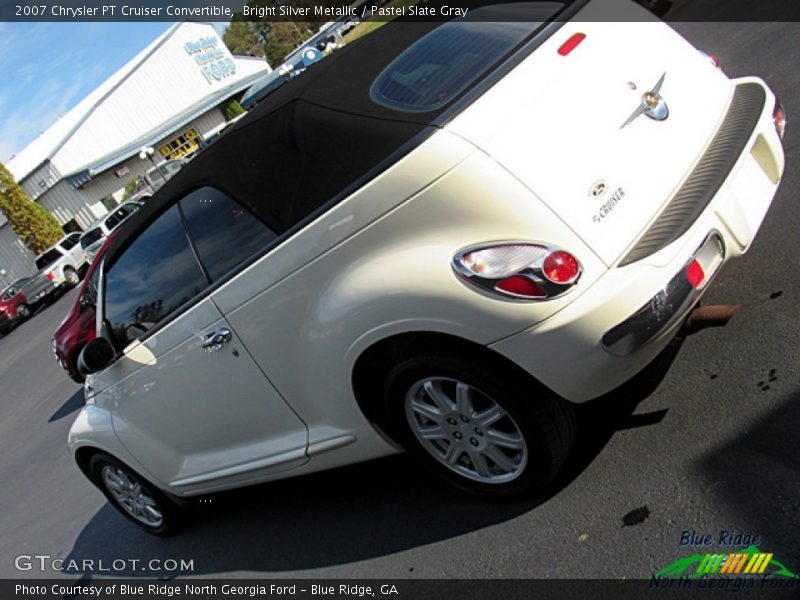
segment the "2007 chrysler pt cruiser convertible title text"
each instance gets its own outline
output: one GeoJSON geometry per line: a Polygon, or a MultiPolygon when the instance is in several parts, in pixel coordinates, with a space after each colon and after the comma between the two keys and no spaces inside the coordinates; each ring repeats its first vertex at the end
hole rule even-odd
{"type": "Polygon", "coordinates": [[[153,534],[175,531],[193,495],[322,470],[407,449],[452,483],[473,493],[499,497],[540,490],[555,476],[571,449],[575,433],[572,406],[608,392],[638,372],[663,349],[725,262],[746,252],[761,224],[783,173],[783,109],[761,79],[729,79],[704,55],[630,1],[578,1],[474,3],[466,18],[439,23],[396,21],[344,48],[278,89],[163,187],[114,239],[94,277],[98,337],[82,351],[87,403],[72,427],[68,443],[80,468],[122,513],[153,534]],[[608,3],[629,15],[629,22],[602,22],[608,3]]]}

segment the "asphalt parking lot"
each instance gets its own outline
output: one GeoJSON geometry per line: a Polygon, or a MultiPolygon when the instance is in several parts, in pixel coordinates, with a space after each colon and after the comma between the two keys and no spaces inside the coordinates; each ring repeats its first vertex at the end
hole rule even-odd
{"type": "Polygon", "coordinates": [[[101,575],[146,576],[437,578],[491,577],[642,578],[694,550],[679,546],[684,530],[717,538],[722,530],[760,536],[760,547],[797,573],[800,568],[800,468],[797,437],[800,426],[800,326],[797,307],[800,296],[800,213],[795,206],[800,187],[797,164],[800,132],[791,119],[800,112],[800,73],[797,69],[800,24],[682,23],[676,27],[698,46],[716,54],[729,75],[759,74],[777,91],[788,111],[787,168],[782,186],[756,242],[744,260],[729,265],[718,278],[703,303],[741,303],[740,313],[725,327],[701,331],[670,347],[647,372],[620,390],[580,408],[577,451],[548,499],[494,505],[462,495],[416,467],[404,454],[334,471],[203,498],[194,526],[178,537],[159,539],[148,536],[116,513],[78,471],[65,449],[66,432],[83,401],[81,389],[56,364],[50,346],[51,335],[75,299],[74,290],[0,340],[0,504],[0,577],[91,577],[97,573],[82,567],[72,573],[14,567],[17,555],[39,555],[111,565],[116,559],[141,561],[101,575]],[[182,574],[147,567],[152,559],[192,559],[193,569],[182,574]]]}

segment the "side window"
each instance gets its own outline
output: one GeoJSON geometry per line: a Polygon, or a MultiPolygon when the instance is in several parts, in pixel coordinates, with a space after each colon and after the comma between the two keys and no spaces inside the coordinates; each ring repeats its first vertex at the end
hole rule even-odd
{"type": "Polygon", "coordinates": [[[221,192],[209,187],[203,187],[190,194],[180,201],[191,237],[199,256],[213,282],[215,281],[273,241],[277,237],[274,233],[245,209],[221,192]]]}
{"type": "Polygon", "coordinates": [[[148,227],[124,252],[107,271],[105,280],[104,299],[105,316],[120,348],[138,338],[204,289],[208,283],[191,249],[177,206],[173,206],[148,227]]]}
{"type": "Polygon", "coordinates": [[[119,214],[124,218],[135,212],[139,208],[139,204],[129,203],[121,205],[117,212],[119,214]]]}
{"type": "Polygon", "coordinates": [[[108,230],[114,229],[124,217],[120,215],[119,211],[115,211],[112,215],[105,220],[105,225],[108,230]]]}
{"type": "Polygon", "coordinates": [[[97,303],[97,291],[99,283],[99,279],[101,270],[98,268],[93,271],[93,272],[89,282],[86,288],[86,294],[92,299],[93,303],[97,303]]]}
{"type": "Polygon", "coordinates": [[[66,237],[60,244],[63,249],[67,251],[71,250],[78,242],[80,237],[80,233],[75,233],[66,237]]]}

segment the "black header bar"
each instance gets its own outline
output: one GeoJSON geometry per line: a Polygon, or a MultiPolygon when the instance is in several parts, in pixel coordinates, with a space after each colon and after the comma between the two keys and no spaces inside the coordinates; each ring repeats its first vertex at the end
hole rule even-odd
{"type": "MultiPolygon", "coordinates": [[[[322,23],[339,20],[364,20],[387,21],[398,17],[423,21],[445,21],[462,15],[481,2],[457,0],[448,3],[434,0],[179,0],[0,0],[0,22],[172,22],[179,21],[222,22],[236,20],[275,22],[281,21],[322,23]]],[[[660,15],[667,9],[664,20],[676,22],[779,22],[800,21],[800,2],[794,0],[636,0],[641,4],[653,7],[660,15]]],[[[614,2],[610,2],[593,20],[618,21],[640,20],[626,10],[623,14],[614,9],[614,2]]],[[[607,0],[593,0],[593,4],[602,4],[607,0]]],[[[642,21],[648,17],[642,13],[642,21]]]]}

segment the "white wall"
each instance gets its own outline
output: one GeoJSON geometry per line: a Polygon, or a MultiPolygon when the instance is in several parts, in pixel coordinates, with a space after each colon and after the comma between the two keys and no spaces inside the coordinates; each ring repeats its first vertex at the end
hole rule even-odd
{"type": "Polygon", "coordinates": [[[151,55],[108,95],[55,155],[52,160],[61,173],[68,174],[84,167],[93,160],[112,153],[133,140],[140,138],[183,111],[200,102],[211,93],[221,90],[255,73],[269,71],[266,61],[235,60],[212,25],[199,23],[183,23],[151,55]],[[231,69],[223,75],[217,68],[217,77],[207,74],[214,69],[210,65],[231,69]],[[212,54],[217,57],[205,66],[197,63],[212,54]],[[204,50],[197,48],[204,39],[210,42],[204,50]]]}
{"type": "Polygon", "coordinates": [[[35,257],[22,243],[8,224],[0,226],[0,270],[6,270],[6,276],[0,275],[0,289],[21,277],[30,275],[36,272],[35,257]]]}
{"type": "MultiPolygon", "coordinates": [[[[40,204],[50,211],[62,225],[74,217],[81,227],[85,228],[97,219],[88,206],[93,204],[123,188],[132,179],[145,174],[154,165],[148,160],[142,160],[136,155],[115,166],[91,180],[81,189],[77,190],[67,180],[62,180],[39,198],[40,204]],[[117,177],[115,172],[123,167],[127,167],[128,173],[122,177],[117,177]]],[[[194,128],[202,135],[225,122],[223,115],[218,109],[214,108],[181,128],[178,132],[172,134],[154,144],[156,148],[171,140],[179,133],[194,128]]],[[[157,162],[161,162],[160,157],[155,157],[157,162]]]]}

